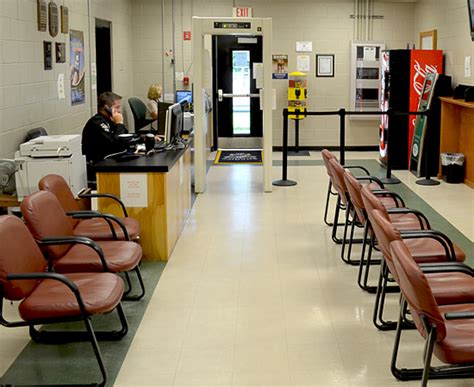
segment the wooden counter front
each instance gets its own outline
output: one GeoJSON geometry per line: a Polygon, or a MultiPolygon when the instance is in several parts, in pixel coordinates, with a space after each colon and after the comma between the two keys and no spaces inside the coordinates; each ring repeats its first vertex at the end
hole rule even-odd
{"type": "MultiPolygon", "coordinates": [[[[464,183],[474,189],[474,102],[467,102],[449,97],[439,97],[442,102],[441,111],[440,152],[446,152],[463,153],[465,156],[465,178],[464,183]]],[[[438,176],[441,177],[441,168],[438,176]]]]}
{"type": "MultiPolygon", "coordinates": [[[[141,226],[140,243],[143,249],[144,259],[153,261],[162,260],[168,260],[174,248],[191,208],[191,151],[189,147],[167,172],[154,172],[150,171],[142,172],[138,169],[135,173],[147,173],[147,186],[148,206],[143,208],[128,207],[127,210],[130,216],[135,218],[139,221],[141,226]]],[[[97,187],[99,193],[111,193],[120,197],[120,172],[113,171],[107,172],[103,169],[97,172],[97,187]]],[[[99,199],[99,211],[121,216],[121,211],[118,205],[109,200],[99,199]]],[[[127,173],[133,173],[128,168],[127,173]]]]}

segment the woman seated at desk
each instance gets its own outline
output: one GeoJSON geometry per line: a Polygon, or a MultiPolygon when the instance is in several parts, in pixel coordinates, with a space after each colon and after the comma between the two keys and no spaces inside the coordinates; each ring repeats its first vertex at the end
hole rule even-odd
{"type": "Polygon", "coordinates": [[[145,118],[148,120],[155,120],[151,125],[153,130],[157,131],[158,129],[157,125],[158,113],[158,103],[162,93],[162,86],[155,84],[149,86],[147,97],[148,101],[146,105],[147,109],[145,118]]]}

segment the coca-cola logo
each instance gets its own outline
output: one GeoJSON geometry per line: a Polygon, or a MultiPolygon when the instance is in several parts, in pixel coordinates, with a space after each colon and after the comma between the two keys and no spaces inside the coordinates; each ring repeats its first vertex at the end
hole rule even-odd
{"type": "MultiPolygon", "coordinates": [[[[418,95],[421,95],[423,88],[423,84],[427,73],[437,73],[437,69],[436,66],[429,64],[425,64],[424,69],[417,60],[415,60],[414,67],[415,73],[413,79],[413,87],[415,91],[418,95]]],[[[431,90],[432,85],[431,83],[426,87],[425,93],[431,90]]]]}

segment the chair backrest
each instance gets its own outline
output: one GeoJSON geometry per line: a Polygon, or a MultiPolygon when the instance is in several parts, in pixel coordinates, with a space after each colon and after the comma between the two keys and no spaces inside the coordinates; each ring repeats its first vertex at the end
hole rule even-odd
{"type": "Polygon", "coordinates": [[[390,245],[395,268],[398,275],[398,282],[402,293],[409,305],[413,319],[420,333],[425,337],[427,333],[421,321],[421,315],[429,325],[436,325],[437,331],[436,341],[442,341],[446,335],[446,326],[430,287],[424,274],[412,257],[407,247],[403,241],[393,241],[390,245]]]}
{"type": "Polygon", "coordinates": [[[338,160],[337,159],[336,156],[332,154],[329,150],[325,149],[324,148],[321,152],[322,158],[324,163],[326,167],[326,170],[329,176],[331,177],[329,165],[329,160],[334,159],[338,160]]]}
{"type": "MultiPolygon", "coordinates": [[[[21,210],[27,226],[35,239],[41,240],[47,237],[58,236],[73,236],[73,230],[65,213],[61,205],[56,197],[53,193],[46,191],[38,191],[24,198],[21,204],[21,210]]],[[[42,249],[48,256],[54,259],[60,258],[70,249],[70,245],[56,245],[52,246],[44,246],[42,249]]]]}
{"type": "Polygon", "coordinates": [[[398,282],[398,278],[391,254],[390,247],[390,243],[397,240],[402,240],[399,230],[394,227],[390,220],[385,213],[376,209],[371,212],[371,226],[374,233],[378,242],[378,246],[385,258],[385,261],[391,273],[398,282]]]}
{"type": "MultiPolygon", "coordinates": [[[[45,176],[39,181],[38,185],[38,189],[51,192],[55,195],[62,207],[65,212],[72,211],[79,211],[80,207],[75,199],[71,190],[69,186],[62,176],[54,174],[50,174],[45,176]]],[[[73,219],[72,217],[67,217],[73,229],[80,221],[77,219],[73,219]]]]}
{"type": "Polygon", "coordinates": [[[344,179],[344,169],[337,159],[333,158],[328,161],[329,171],[333,185],[339,195],[342,202],[347,206],[347,188],[344,179]]]}
{"type": "Polygon", "coordinates": [[[358,218],[361,223],[364,224],[366,223],[366,218],[365,207],[361,195],[362,185],[353,175],[349,170],[344,170],[344,175],[343,175],[346,187],[350,197],[358,218]]]}
{"type": "Polygon", "coordinates": [[[375,209],[379,210],[386,215],[388,219],[388,213],[385,207],[378,197],[373,194],[371,190],[368,186],[363,186],[361,190],[361,195],[367,215],[371,223],[372,221],[372,211],[375,209]]]}
{"type": "Polygon", "coordinates": [[[7,281],[6,275],[16,273],[33,273],[46,271],[47,263],[35,241],[25,225],[18,217],[11,215],[0,216],[0,239],[1,243],[0,254],[0,285],[3,289],[4,297],[9,300],[20,300],[27,296],[37,285],[37,280],[7,281]]]}
{"type": "Polygon", "coordinates": [[[130,97],[128,100],[129,105],[131,109],[133,115],[135,128],[135,132],[138,132],[139,129],[146,125],[146,105],[138,98],[134,97],[130,97]]]}

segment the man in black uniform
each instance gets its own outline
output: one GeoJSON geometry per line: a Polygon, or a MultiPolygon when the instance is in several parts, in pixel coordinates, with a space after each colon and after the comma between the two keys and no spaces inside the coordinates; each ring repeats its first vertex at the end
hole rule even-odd
{"type": "Polygon", "coordinates": [[[86,157],[87,163],[90,165],[99,161],[103,160],[105,156],[125,150],[126,144],[120,141],[118,135],[128,133],[127,129],[123,124],[123,117],[121,113],[121,101],[122,97],[112,92],[103,92],[98,99],[98,113],[89,119],[84,128],[82,134],[82,152],[86,157]]]}

